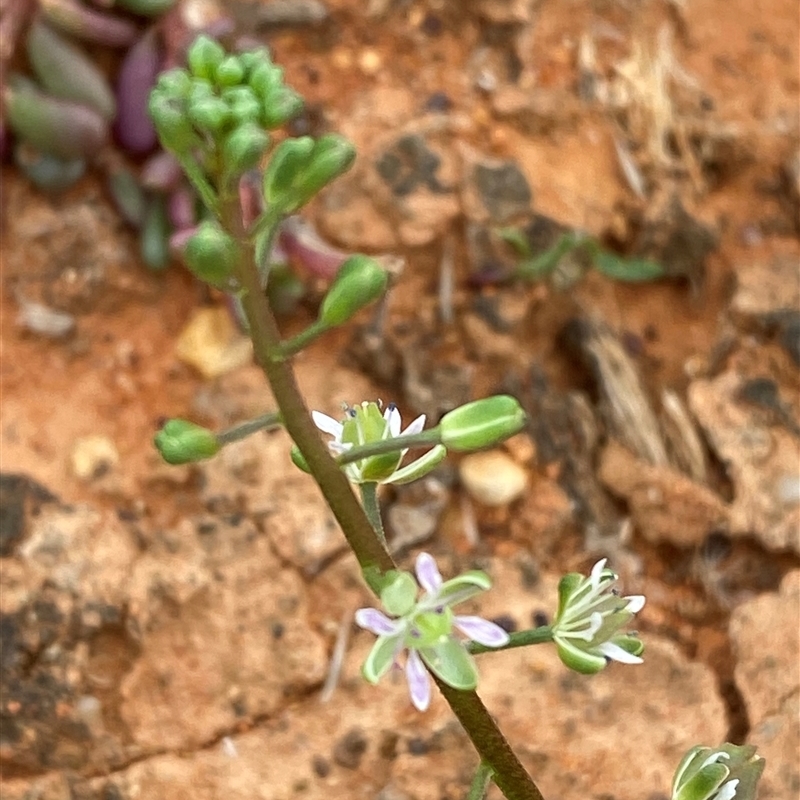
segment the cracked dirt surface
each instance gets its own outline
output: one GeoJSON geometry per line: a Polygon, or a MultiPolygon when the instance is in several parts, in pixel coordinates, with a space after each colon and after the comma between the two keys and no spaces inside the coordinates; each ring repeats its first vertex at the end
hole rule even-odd
{"type": "MultiPolygon", "coordinates": [[[[797,189],[787,168],[798,153],[798,15],[792,2],[570,3],[512,1],[373,3],[329,0],[326,25],[265,33],[290,80],[308,97],[318,123],[354,138],[359,164],[307,212],[320,231],[342,246],[402,253],[406,261],[380,320],[368,313],[295,359],[310,406],[334,415],[343,403],[378,397],[397,400],[404,414],[440,414],[459,402],[494,391],[512,391],[530,414],[530,427],[500,450],[527,478],[527,490],[511,506],[486,507],[470,498],[453,460],[427,484],[382,496],[403,565],[422,547],[436,555],[446,575],[474,565],[488,570],[497,586],[472,610],[520,628],[555,610],[557,577],[608,555],[626,593],[648,596],[637,624],[647,647],[644,666],[610,668],[591,680],[568,673],[548,647],[481,657],[480,693],[548,798],[661,799],[682,752],[695,743],[752,742],[768,758],[760,800],[783,800],[798,793],[800,557],[797,189]],[[543,239],[577,227],[626,253],[656,254],[670,270],[669,280],[627,286],[591,273],[572,287],[484,281],[487,265],[506,264],[491,231],[512,222],[543,239]],[[671,78],[656,82],[657,62],[671,78]]],[[[475,768],[474,754],[440,697],[424,716],[413,710],[401,681],[367,686],[358,673],[371,639],[352,625],[352,613],[371,601],[311,481],[293,469],[283,433],[259,434],[199,466],[172,468],[160,464],[149,442],[163,417],[184,416],[218,428],[275,409],[258,369],[248,364],[215,379],[204,379],[177,357],[174,344],[197,308],[220,304],[177,266],[153,276],[137,263],[135,244],[92,175],[59,198],[43,198],[3,165],[0,482],[0,761],[3,800],[380,798],[384,800],[463,798],[475,768]],[[20,294],[75,315],[75,332],[63,341],[43,340],[17,323],[20,294]],[[90,435],[112,444],[98,469],[78,477],[74,452],[90,435]],[[347,634],[341,677],[328,700],[321,699],[334,646],[347,634]]],[[[311,284],[306,299],[281,324],[295,332],[313,319],[319,287],[311,284]]]]}

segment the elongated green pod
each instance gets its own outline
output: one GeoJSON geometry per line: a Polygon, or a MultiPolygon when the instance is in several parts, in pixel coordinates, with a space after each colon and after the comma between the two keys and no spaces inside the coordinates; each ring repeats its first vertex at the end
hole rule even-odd
{"type": "Polygon", "coordinates": [[[39,6],[42,14],[48,21],[59,29],[84,41],[95,42],[111,47],[126,47],[132,44],[138,36],[139,28],[134,22],[103,11],[96,10],[74,0],[39,0],[39,6]]]}
{"type": "Polygon", "coordinates": [[[85,106],[51,97],[31,87],[29,82],[19,82],[11,79],[3,92],[2,99],[7,121],[19,138],[29,143],[41,151],[64,159],[85,158],[95,155],[107,139],[108,131],[107,124],[97,112],[85,106]]]}
{"type": "Polygon", "coordinates": [[[149,268],[154,271],[160,271],[168,266],[170,258],[169,244],[170,228],[165,202],[162,196],[153,196],[147,207],[140,232],[140,252],[142,259],[149,268]]]}
{"type": "Polygon", "coordinates": [[[116,110],[114,95],[105,77],[89,57],[38,17],[30,27],[26,43],[29,60],[38,79],[48,93],[58,98],[72,101],[94,108],[105,120],[112,121],[116,110]]]}

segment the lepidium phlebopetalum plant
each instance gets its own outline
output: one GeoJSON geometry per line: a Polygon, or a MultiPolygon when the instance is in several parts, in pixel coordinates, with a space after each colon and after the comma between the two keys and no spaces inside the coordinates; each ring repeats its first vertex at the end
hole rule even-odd
{"type": "MultiPolygon", "coordinates": [[[[155,444],[168,463],[179,464],[212,457],[227,444],[266,428],[282,426],[292,439],[292,460],[315,479],[360,566],[365,581],[382,605],[357,611],[356,623],[378,636],[363,667],[364,678],[375,684],[391,669],[405,669],[412,703],[422,711],[428,707],[434,682],[475,746],[479,760],[469,799],[478,800],[492,780],[508,800],[543,800],[541,793],[479,697],[476,655],[503,649],[551,643],[568,669],[596,673],[611,660],[642,670],[643,642],[625,629],[645,602],[643,597],[619,597],[612,588],[617,578],[602,559],[587,576],[574,573],[562,578],[554,624],[508,634],[491,621],[457,613],[456,605],[490,588],[488,575],[477,570],[443,579],[431,555],[418,554],[413,574],[398,568],[386,546],[377,495],[379,484],[413,481],[437,466],[449,451],[467,451],[491,446],[522,430],[526,417],[515,398],[504,395],[477,400],[446,413],[437,425],[426,428],[423,416],[403,428],[397,407],[365,400],[345,409],[341,420],[308,410],[293,375],[292,357],[317,338],[344,323],[387,291],[387,273],[369,256],[353,255],[343,262],[322,301],[316,321],[291,339],[282,337],[268,296],[271,250],[279,225],[352,164],[356,151],[346,139],[332,132],[319,138],[282,136],[277,131],[302,108],[302,99],[284,82],[282,69],[273,63],[266,48],[230,55],[216,41],[200,36],[190,48],[187,68],[162,73],[150,99],[150,112],[163,146],[174,154],[206,207],[206,218],[186,244],[185,262],[198,278],[232,296],[248,328],[256,354],[277,403],[277,411],[217,433],[184,419],[170,419],[156,435],[155,444]],[[245,178],[249,186],[260,185],[263,209],[256,219],[245,224],[239,188],[245,178]],[[421,456],[404,463],[410,449],[425,449],[421,456]]],[[[691,750],[676,774],[672,800],[752,800],[762,761],[728,744],[716,751],[691,750]]]]}

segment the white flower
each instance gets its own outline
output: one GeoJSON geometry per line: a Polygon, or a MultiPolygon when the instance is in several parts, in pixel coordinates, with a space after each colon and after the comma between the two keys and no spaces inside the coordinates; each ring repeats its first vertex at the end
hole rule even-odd
{"type": "Polygon", "coordinates": [[[605,566],[606,558],[596,563],[588,577],[575,573],[564,576],[559,585],[559,609],[552,628],[554,641],[561,659],[568,667],[582,673],[590,674],[600,671],[610,659],[629,664],[642,664],[643,643],[634,635],[619,632],[645,604],[644,596],[620,597],[613,588],[618,576],[605,566]]]}
{"type": "MultiPolygon", "coordinates": [[[[328,446],[333,456],[340,456],[355,446],[364,445],[417,434],[423,431],[426,419],[422,414],[401,431],[401,416],[394,403],[390,403],[382,414],[378,403],[365,401],[359,406],[347,408],[345,419],[340,422],[329,416],[317,411],[312,411],[313,421],[321,431],[333,437],[328,446]]],[[[418,478],[430,471],[445,457],[446,451],[443,446],[437,445],[422,456],[399,470],[399,466],[409,448],[399,448],[391,452],[369,456],[343,466],[347,476],[352,483],[404,483],[418,478]]]]}

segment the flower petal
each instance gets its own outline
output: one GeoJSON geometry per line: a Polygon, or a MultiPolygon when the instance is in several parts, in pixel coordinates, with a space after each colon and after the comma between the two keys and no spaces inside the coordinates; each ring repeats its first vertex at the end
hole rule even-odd
{"type": "Polygon", "coordinates": [[[421,711],[425,711],[429,707],[431,694],[430,681],[427,671],[417,651],[413,649],[409,651],[405,669],[411,699],[414,706],[421,711]]]}
{"type": "Polygon", "coordinates": [[[596,563],[593,567],[590,574],[590,583],[596,591],[599,586],[603,571],[607,562],[607,558],[603,558],[596,563]]]}
{"type": "Polygon", "coordinates": [[[601,653],[607,658],[623,663],[630,664],[639,664],[643,663],[643,659],[628,652],[618,645],[610,641],[599,644],[595,649],[601,653]]]}
{"type": "Polygon", "coordinates": [[[312,411],[311,414],[315,425],[322,431],[332,436],[337,440],[341,440],[343,429],[343,425],[338,421],[327,415],[317,411],[312,411]]]}
{"type": "Polygon", "coordinates": [[[478,570],[472,570],[447,581],[442,585],[436,597],[437,605],[446,605],[451,607],[491,588],[491,580],[487,574],[478,570]]]}
{"type": "Polygon", "coordinates": [[[399,632],[403,627],[402,623],[389,618],[379,610],[372,608],[363,608],[355,611],[355,621],[358,626],[378,636],[390,636],[399,632]]]}
{"type": "Polygon", "coordinates": [[[645,596],[639,595],[629,596],[622,598],[627,601],[627,604],[625,610],[630,613],[635,614],[642,610],[645,604],[646,599],[645,596]]]}
{"type": "MultiPolygon", "coordinates": [[[[411,422],[402,433],[402,435],[412,435],[420,433],[424,428],[426,420],[426,415],[423,414],[411,422]]],[[[397,436],[396,432],[393,436],[397,436]]]]}
{"type": "Polygon", "coordinates": [[[390,403],[387,407],[384,413],[384,418],[387,424],[388,435],[384,438],[395,438],[400,434],[401,424],[401,415],[394,403],[390,403]]]}
{"type": "Polygon", "coordinates": [[[445,457],[447,452],[443,445],[437,445],[426,453],[403,467],[397,470],[387,479],[381,482],[387,484],[401,485],[423,477],[436,467],[445,457]]]}
{"type": "Polygon", "coordinates": [[[430,595],[436,595],[441,587],[443,582],[434,558],[429,553],[421,552],[416,559],[415,570],[417,580],[421,587],[430,595]]]}
{"type": "Polygon", "coordinates": [[[452,622],[458,630],[474,642],[490,647],[499,647],[507,644],[510,639],[509,634],[502,628],[494,623],[477,616],[466,616],[456,615],[452,622]]]}

